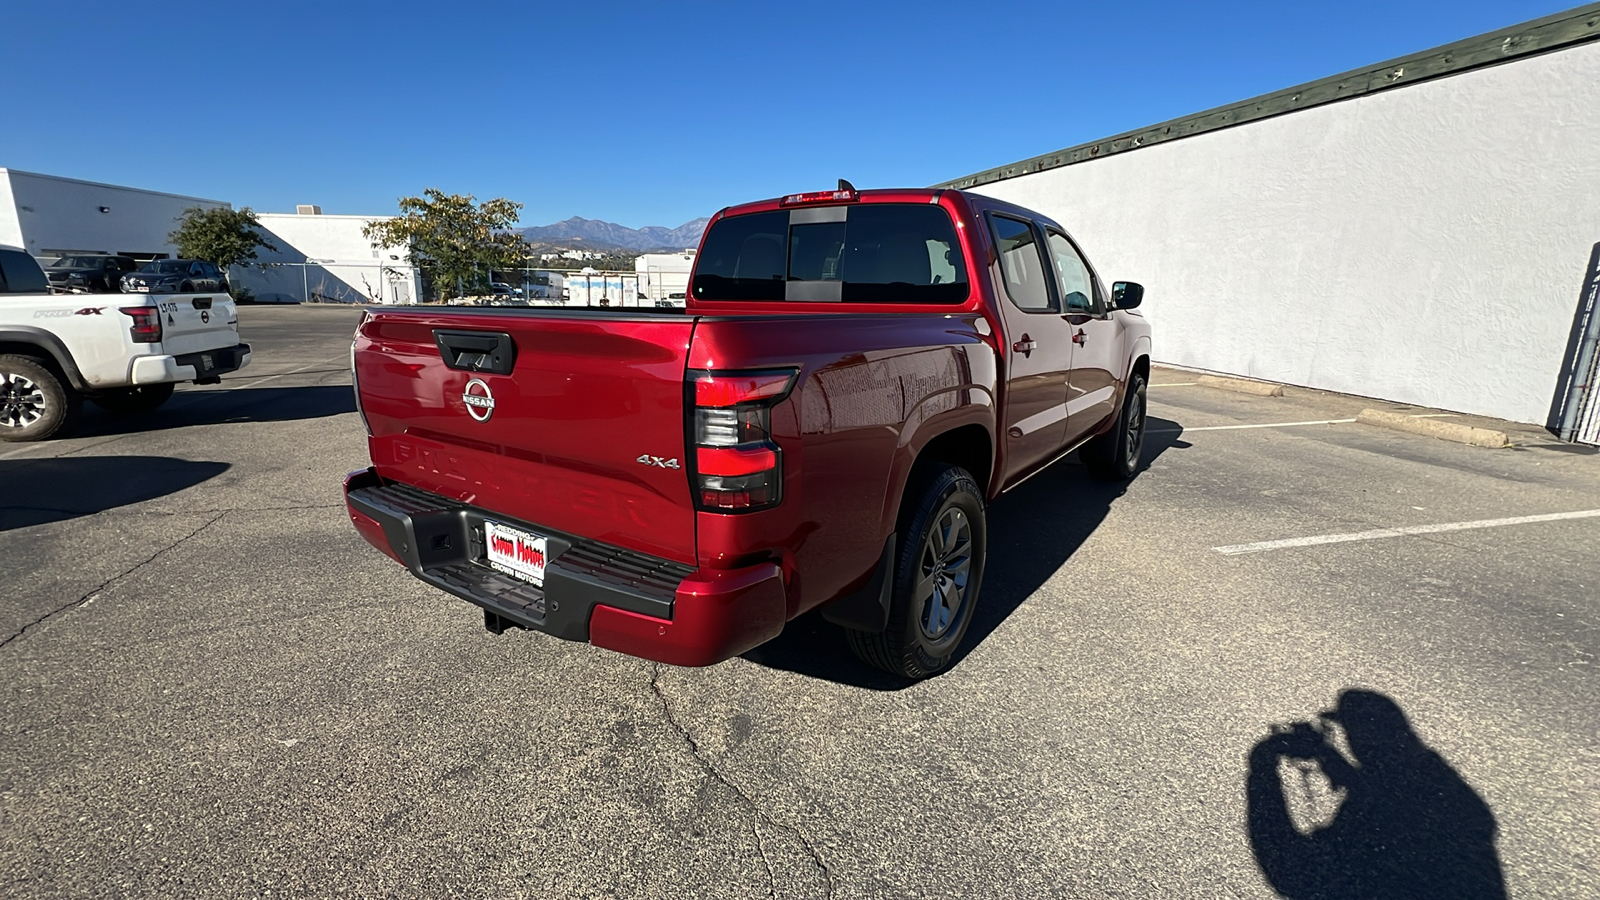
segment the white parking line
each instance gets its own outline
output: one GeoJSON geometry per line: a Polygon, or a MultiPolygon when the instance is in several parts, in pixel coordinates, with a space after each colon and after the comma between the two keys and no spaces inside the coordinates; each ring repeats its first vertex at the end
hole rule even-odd
{"type": "Polygon", "coordinates": [[[1398,537],[1557,521],[1600,517],[1600,509],[1429,525],[1409,526],[1352,533],[1334,534],[1216,547],[1215,551],[1227,555],[1236,555],[1281,549],[1398,537]]]}
{"type": "Polygon", "coordinates": [[[1199,382],[1189,382],[1185,383],[1153,383],[1148,386],[1150,387],[1164,387],[1187,386],[1196,386],[1199,382]]]}
{"type": "Polygon", "coordinates": [[[1320,420],[1276,423],[1210,426],[1170,429],[1150,429],[1149,433],[1155,434],[1164,433],[1185,433],[1193,431],[1231,430],[1287,427],[1354,423],[1356,419],[1335,419],[1333,420],[1320,420]]]}

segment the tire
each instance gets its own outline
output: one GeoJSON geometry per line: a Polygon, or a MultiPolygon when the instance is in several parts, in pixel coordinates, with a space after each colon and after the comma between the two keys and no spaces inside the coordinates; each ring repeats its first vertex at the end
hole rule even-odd
{"type": "Polygon", "coordinates": [[[1122,408],[1113,430],[1090,441],[1080,451],[1080,458],[1095,479],[1112,482],[1129,480],[1136,474],[1141,463],[1147,416],[1147,384],[1144,374],[1136,372],[1130,376],[1122,408]]]}
{"type": "Polygon", "coordinates": [[[165,383],[132,387],[97,393],[87,398],[96,405],[109,412],[119,415],[137,415],[151,412],[166,402],[174,393],[175,383],[165,383]]]}
{"type": "Polygon", "coordinates": [[[930,676],[947,666],[971,624],[978,601],[986,555],[986,519],[982,492],[968,471],[947,465],[914,485],[921,490],[908,492],[902,510],[888,622],[881,634],[845,629],[850,647],[862,661],[896,675],[914,679],[930,676]]]}
{"type": "Polygon", "coordinates": [[[183,282],[179,287],[179,293],[194,293],[194,288],[192,284],[188,282],[183,282]]]}
{"type": "Polygon", "coordinates": [[[38,359],[19,355],[0,355],[0,441],[23,442],[44,440],[70,431],[81,413],[82,395],[66,383],[38,359]]]}

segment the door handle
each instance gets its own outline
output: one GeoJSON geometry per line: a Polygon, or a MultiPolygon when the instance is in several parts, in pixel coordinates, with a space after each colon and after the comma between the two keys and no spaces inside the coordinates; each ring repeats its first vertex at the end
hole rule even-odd
{"type": "Polygon", "coordinates": [[[1086,334],[1080,327],[1072,337],[1072,341],[1076,344],[1082,346],[1086,344],[1086,334]]]}
{"type": "Polygon", "coordinates": [[[1024,333],[1018,341],[1013,344],[1013,350],[1027,357],[1037,346],[1028,334],[1024,333]]]}

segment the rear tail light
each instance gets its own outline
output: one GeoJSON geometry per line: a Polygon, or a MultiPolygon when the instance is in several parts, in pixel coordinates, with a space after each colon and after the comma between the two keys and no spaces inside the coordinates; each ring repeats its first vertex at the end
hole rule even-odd
{"type": "Polygon", "coordinates": [[[777,506],[782,496],[781,450],[771,436],[771,408],[788,396],[798,372],[794,369],[753,371],[701,371],[690,374],[694,396],[694,430],[693,481],[698,509],[722,512],[748,512],[777,506]]]}
{"type": "Polygon", "coordinates": [[[156,307],[124,307],[119,310],[133,319],[133,324],[130,331],[133,343],[159,343],[163,337],[159,311],[156,307]]]}

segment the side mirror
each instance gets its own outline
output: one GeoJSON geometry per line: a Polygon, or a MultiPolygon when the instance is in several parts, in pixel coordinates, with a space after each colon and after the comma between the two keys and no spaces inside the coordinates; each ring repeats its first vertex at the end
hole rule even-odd
{"type": "Polygon", "coordinates": [[[1134,282],[1124,282],[1120,281],[1113,284],[1113,308],[1130,310],[1139,306],[1142,301],[1144,289],[1141,284],[1134,282]]]}

